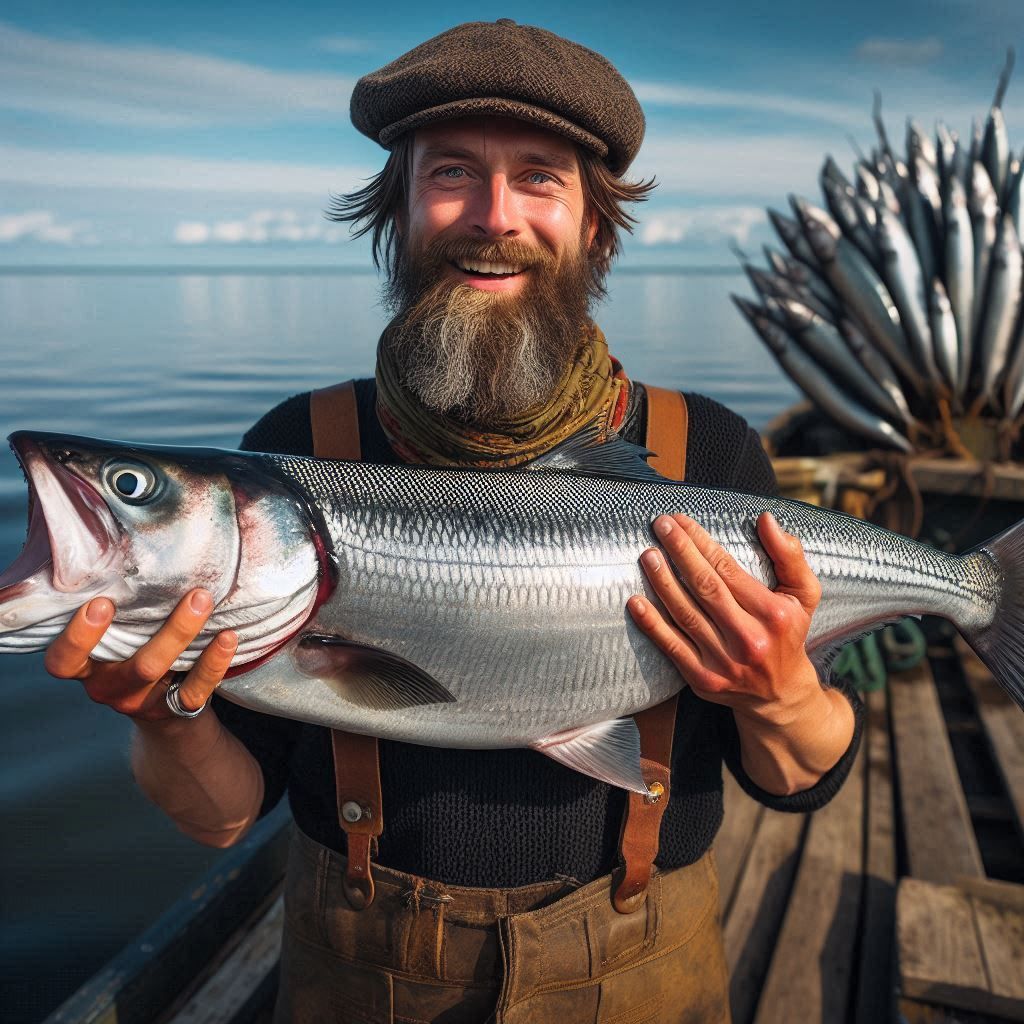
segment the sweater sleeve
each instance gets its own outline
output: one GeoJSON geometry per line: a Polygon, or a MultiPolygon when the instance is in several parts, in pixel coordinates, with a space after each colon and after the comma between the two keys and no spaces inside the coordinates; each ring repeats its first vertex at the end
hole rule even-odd
{"type": "Polygon", "coordinates": [[[815,785],[805,790],[785,796],[774,795],[760,788],[744,771],[741,760],[739,736],[734,717],[729,708],[722,707],[723,714],[719,717],[719,731],[723,759],[743,790],[757,801],[774,810],[793,812],[803,812],[816,810],[828,803],[837,793],[851,770],[862,738],[865,714],[863,702],[850,688],[842,686],[838,687],[852,704],[855,718],[854,732],[848,748],[832,768],[823,775],[815,785]]]}
{"type": "MultiPolygon", "coordinates": [[[[260,811],[261,817],[275,807],[287,789],[292,756],[302,728],[301,723],[275,716],[259,713],[243,707],[215,693],[212,705],[222,724],[243,743],[259,764],[264,778],[264,799],[260,811]]],[[[307,455],[312,454],[312,437],[309,416],[309,393],[303,393],[287,399],[263,416],[244,436],[240,446],[242,450],[271,452],[280,454],[307,455]]]]}
{"type": "MultiPolygon", "coordinates": [[[[691,435],[688,447],[688,480],[755,494],[777,495],[778,491],[772,464],[761,444],[759,436],[743,419],[720,404],[701,395],[686,395],[691,417],[691,435]],[[734,453],[731,458],[724,458],[727,449],[734,453]]],[[[773,795],[762,789],[749,777],[742,767],[739,736],[734,717],[730,709],[720,705],[718,720],[720,741],[723,759],[742,788],[761,803],[775,810],[801,812],[819,809],[835,795],[850,772],[863,735],[864,705],[852,688],[827,681],[824,685],[835,685],[849,701],[854,711],[855,726],[850,745],[834,766],[812,788],[787,796],[773,795]]]]}

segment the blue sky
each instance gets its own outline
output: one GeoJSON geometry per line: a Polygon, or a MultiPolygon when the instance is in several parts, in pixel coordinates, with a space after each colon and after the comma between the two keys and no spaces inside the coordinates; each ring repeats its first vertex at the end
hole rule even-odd
{"type": "MultiPolygon", "coordinates": [[[[768,5],[734,2],[620,4],[449,4],[179,3],[172,5],[6,1],[0,11],[0,263],[365,264],[368,247],[321,217],[330,193],[348,190],[380,168],[384,152],[353,129],[346,114],[352,82],[425,39],[461,21],[505,17],[551,29],[605,54],[628,79],[645,107],[649,131],[633,172],[661,181],[624,256],[630,263],[730,263],[729,240],[751,248],[771,239],[762,207],[783,205],[788,192],[817,196],[816,177],[826,151],[847,167],[853,160],[850,136],[870,147],[872,91],[881,88],[890,134],[901,140],[907,114],[930,129],[939,117],[963,135],[987,110],[1008,44],[1016,45],[1024,65],[1024,0],[956,0],[816,5],[784,0],[768,5]]],[[[1011,85],[1004,107],[1013,146],[1024,145],[1024,71],[1021,67],[1011,85]]]]}

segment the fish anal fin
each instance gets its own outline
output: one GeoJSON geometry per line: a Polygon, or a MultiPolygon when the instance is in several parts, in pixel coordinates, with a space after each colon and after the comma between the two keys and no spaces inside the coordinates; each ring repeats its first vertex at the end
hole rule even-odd
{"type": "Polygon", "coordinates": [[[591,726],[569,729],[546,737],[530,745],[535,750],[576,771],[614,786],[646,795],[649,791],[642,775],[639,731],[632,717],[603,721],[591,726]]]}
{"type": "Polygon", "coordinates": [[[650,466],[645,460],[655,454],[646,448],[632,444],[613,431],[604,432],[598,426],[592,425],[568,438],[522,468],[531,471],[556,471],[618,479],[665,482],[665,478],[650,466]]]}
{"type": "Polygon", "coordinates": [[[430,704],[453,702],[457,700],[446,687],[421,668],[399,656],[375,647],[350,641],[336,635],[309,633],[300,638],[293,652],[293,661],[301,673],[328,683],[345,699],[372,710],[388,711],[430,704]]]}
{"type": "Polygon", "coordinates": [[[868,624],[859,630],[820,641],[813,649],[808,650],[808,657],[814,666],[821,682],[828,683],[832,666],[841,650],[847,645],[860,640],[882,628],[902,621],[905,615],[894,615],[894,616],[868,624]]]}

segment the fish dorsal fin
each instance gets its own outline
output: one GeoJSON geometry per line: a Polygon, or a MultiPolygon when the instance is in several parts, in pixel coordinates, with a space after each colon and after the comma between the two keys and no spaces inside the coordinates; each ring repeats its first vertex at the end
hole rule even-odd
{"type": "Polygon", "coordinates": [[[430,704],[455,702],[456,698],[439,682],[415,664],[382,649],[350,641],[336,635],[308,633],[300,638],[293,652],[294,663],[303,674],[326,682],[345,699],[372,710],[387,711],[430,704]]]}
{"type": "Polygon", "coordinates": [[[531,744],[531,748],[576,771],[614,786],[645,795],[649,792],[641,770],[641,752],[639,732],[633,717],[603,721],[594,725],[562,731],[531,744]]]}
{"type": "Polygon", "coordinates": [[[592,424],[558,444],[553,449],[522,467],[531,471],[555,471],[584,475],[653,482],[668,481],[645,461],[656,453],[627,441],[613,431],[603,432],[600,427],[592,424]]]}

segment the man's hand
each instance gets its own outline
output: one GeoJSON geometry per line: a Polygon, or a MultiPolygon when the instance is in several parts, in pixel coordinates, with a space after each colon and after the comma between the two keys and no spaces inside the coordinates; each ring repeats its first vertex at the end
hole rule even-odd
{"type": "Polygon", "coordinates": [[[773,516],[765,512],[757,521],[758,536],[775,569],[778,585],[774,592],[749,574],[694,521],[683,515],[659,517],[653,527],[677,571],[672,570],[659,549],[648,549],[640,559],[653,588],[668,613],[667,617],[643,597],[633,597],[627,605],[638,626],[671,659],[698,697],[732,707],[740,735],[744,768],[760,787],[781,795],[810,787],[843,755],[853,734],[853,710],[840,692],[823,690],[805,649],[810,623],[821,596],[820,585],[804,557],[799,539],[783,531],[773,516]]]}
{"type": "MultiPolygon", "coordinates": [[[[45,655],[45,668],[56,678],[80,680],[91,699],[130,717],[138,723],[191,723],[175,716],[166,705],[165,697],[171,665],[198,635],[213,609],[211,594],[198,588],[185,596],[155,635],[128,660],[121,662],[101,662],[91,659],[90,654],[113,620],[115,609],[111,601],[100,596],[79,609],[62,633],[52,641],[45,655]]],[[[223,677],[237,648],[237,637],[233,631],[223,631],[211,642],[188,673],[179,690],[180,701],[187,710],[203,706],[223,677]]]]}
{"type": "MultiPolygon", "coordinates": [[[[139,786],[188,835],[204,844],[222,847],[236,842],[256,820],[263,799],[264,785],[261,769],[247,749],[225,728],[211,710],[191,720],[174,715],[166,705],[165,694],[171,665],[198,635],[214,607],[210,593],[199,588],[184,596],[158,632],[126,662],[103,663],[90,659],[90,654],[114,618],[114,606],[107,598],[95,598],[77,612],[63,632],[49,646],[44,662],[49,673],[59,678],[81,680],[90,698],[130,717],[137,728],[131,763],[139,786]]],[[[180,685],[179,700],[187,710],[202,707],[222,679],[238,646],[236,633],[225,630],[212,640],[180,685]]]]}

